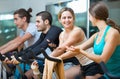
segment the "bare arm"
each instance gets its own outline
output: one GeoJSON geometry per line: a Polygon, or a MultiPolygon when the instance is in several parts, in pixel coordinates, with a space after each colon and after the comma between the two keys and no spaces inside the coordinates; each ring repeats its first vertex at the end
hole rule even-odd
{"type": "MultiPolygon", "coordinates": [[[[79,54],[79,52],[76,52],[68,51],[63,54],[59,56],[62,60],[70,58],[75,56],[79,54]]],[[[67,46],[66,48],[68,48],[67,46]]],[[[78,46],[77,45],[77,47],[78,47],[78,46]]]]}
{"type": "Polygon", "coordinates": [[[104,47],[103,51],[101,55],[97,55],[85,52],[86,51],[80,50],[81,53],[94,61],[98,63],[102,61],[107,62],[109,60],[113,53],[115,49],[118,44],[119,39],[115,39],[119,37],[120,37],[119,33],[112,32],[108,35],[107,36],[105,40],[106,40],[106,43],[104,47]],[[110,39],[109,40],[109,38],[110,38],[110,39]]]}
{"type": "Polygon", "coordinates": [[[94,40],[97,34],[96,32],[95,34],[91,36],[88,40],[80,45],[80,48],[84,50],[89,49],[91,47],[93,47],[94,40]]]}
{"type": "Polygon", "coordinates": [[[70,58],[75,56],[81,53],[79,52],[80,48],[84,49],[85,50],[89,48],[92,47],[92,44],[93,44],[94,38],[97,35],[95,34],[88,40],[83,43],[75,47],[74,46],[71,46],[71,47],[67,47],[67,49],[68,51],[60,56],[60,58],[62,58],[62,59],[67,59],[67,58],[70,58]],[[69,51],[69,50],[72,50],[72,51],[69,51]],[[75,49],[75,50],[74,49],[75,49]],[[73,51],[74,50],[74,51],[73,51]]]}
{"type": "Polygon", "coordinates": [[[33,36],[29,33],[27,33],[22,37],[18,36],[15,40],[13,40],[10,42],[8,42],[10,43],[5,45],[6,48],[5,48],[0,51],[2,55],[3,54],[4,54],[15,49],[20,45],[22,44],[27,40],[33,36]],[[7,46],[6,47],[6,45],[7,45],[7,46]]]}
{"type": "MultiPolygon", "coordinates": [[[[69,36],[66,40],[66,41],[62,43],[60,41],[60,45],[52,52],[51,56],[56,56],[54,57],[59,56],[62,54],[66,51],[66,46],[69,46],[74,45],[83,40],[84,39],[84,35],[83,31],[82,31],[79,29],[80,30],[76,29],[78,30],[74,30],[69,36]]],[[[59,40],[62,41],[62,39],[59,40]]]]}
{"type": "Polygon", "coordinates": [[[0,51],[4,49],[8,46],[12,44],[12,42],[13,44],[15,40],[16,42],[19,38],[20,37],[16,37],[16,38],[12,40],[0,47],[0,51]]]}

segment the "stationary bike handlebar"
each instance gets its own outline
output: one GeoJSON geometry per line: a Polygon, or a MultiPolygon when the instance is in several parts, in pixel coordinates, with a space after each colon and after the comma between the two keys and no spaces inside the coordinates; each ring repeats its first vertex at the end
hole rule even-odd
{"type": "Polygon", "coordinates": [[[57,62],[61,62],[61,60],[59,59],[48,56],[47,54],[43,48],[41,48],[41,52],[45,57],[46,58],[51,61],[57,62]]]}
{"type": "MultiPolygon", "coordinates": [[[[39,57],[35,55],[33,51],[30,49],[29,50],[33,57],[32,58],[34,59],[31,59],[27,58],[29,59],[25,58],[27,59],[25,60],[21,58],[17,55],[15,55],[15,58],[20,62],[27,63],[31,63],[35,60],[40,60],[44,61],[45,59],[46,58],[51,61],[57,62],[61,62],[61,60],[56,58],[50,57],[49,54],[48,56],[46,52],[42,47],[40,50],[40,54],[43,54],[44,58],[39,57]]],[[[16,54],[17,54],[17,53],[16,52],[16,54]]],[[[24,53],[24,55],[25,55],[25,54],[24,53]]]]}
{"type": "MultiPolygon", "coordinates": [[[[39,55],[40,54],[43,54],[44,58],[39,57],[35,55],[33,51],[30,49],[29,50],[31,54],[33,59],[31,59],[27,58],[23,59],[19,56],[17,50],[15,53],[14,51],[14,56],[16,59],[17,60],[20,62],[24,63],[28,63],[29,64],[33,62],[35,60],[43,60],[43,62],[45,58],[51,61],[57,62],[61,62],[61,60],[56,58],[51,57],[48,55],[47,54],[45,50],[46,49],[41,48],[40,51],[39,55]]],[[[0,54],[0,60],[3,61],[4,61],[6,57],[9,57],[7,58],[11,60],[12,58],[9,56],[5,55],[5,56],[0,54]]],[[[27,55],[25,54],[27,53],[23,53],[22,55],[27,55]]],[[[26,57],[27,57],[28,56],[26,56],[26,57]]]]}

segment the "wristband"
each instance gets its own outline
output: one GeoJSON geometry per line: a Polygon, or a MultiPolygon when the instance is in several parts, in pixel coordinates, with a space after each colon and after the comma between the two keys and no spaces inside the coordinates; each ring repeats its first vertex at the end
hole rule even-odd
{"type": "Polygon", "coordinates": [[[33,69],[33,74],[35,75],[39,75],[40,73],[40,72],[37,66],[36,66],[32,64],[31,67],[32,71],[33,69]]]}

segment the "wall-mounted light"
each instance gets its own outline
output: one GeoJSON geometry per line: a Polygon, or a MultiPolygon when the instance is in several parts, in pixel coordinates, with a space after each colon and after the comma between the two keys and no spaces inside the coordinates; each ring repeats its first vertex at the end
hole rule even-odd
{"type": "Polygon", "coordinates": [[[83,13],[87,11],[87,0],[74,0],[72,1],[68,3],[67,2],[67,7],[69,7],[73,9],[75,13],[83,13]]]}
{"type": "Polygon", "coordinates": [[[4,14],[0,15],[0,20],[8,20],[13,19],[13,15],[11,14],[5,14],[3,15],[4,14]]]}

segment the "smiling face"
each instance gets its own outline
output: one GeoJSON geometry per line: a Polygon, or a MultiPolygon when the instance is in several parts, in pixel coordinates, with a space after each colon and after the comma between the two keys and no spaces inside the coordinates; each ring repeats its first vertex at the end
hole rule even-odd
{"type": "Polygon", "coordinates": [[[74,18],[70,12],[68,11],[64,11],[61,15],[61,17],[59,19],[60,23],[62,24],[64,28],[66,28],[70,27],[74,25],[74,18]]]}

